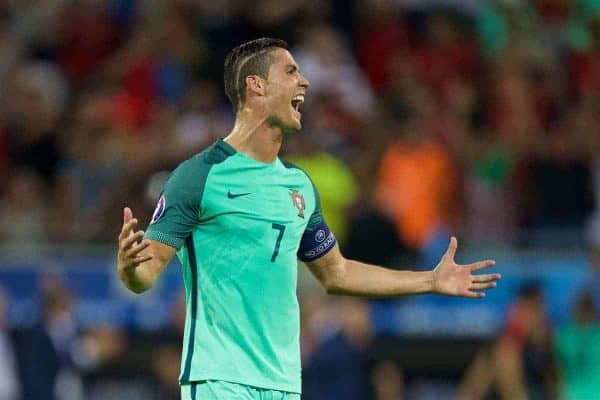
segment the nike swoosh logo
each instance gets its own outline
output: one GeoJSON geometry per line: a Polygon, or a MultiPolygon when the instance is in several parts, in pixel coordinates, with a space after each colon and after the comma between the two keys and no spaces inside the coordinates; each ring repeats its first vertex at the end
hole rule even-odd
{"type": "Polygon", "coordinates": [[[230,191],[228,191],[227,197],[231,199],[247,195],[251,194],[249,193],[237,193],[235,194],[230,191]]]}

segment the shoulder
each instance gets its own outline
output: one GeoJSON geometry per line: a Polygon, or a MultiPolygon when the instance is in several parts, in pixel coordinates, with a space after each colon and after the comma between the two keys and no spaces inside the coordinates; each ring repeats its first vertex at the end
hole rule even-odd
{"type": "Polygon", "coordinates": [[[303,169],[297,165],[289,161],[284,159],[280,159],[283,165],[288,169],[297,171],[297,172],[305,177],[311,184],[314,188],[314,184],[308,173],[303,169]]]}
{"type": "Polygon", "coordinates": [[[300,167],[293,163],[288,160],[282,159],[284,158],[280,158],[281,161],[284,166],[289,169],[297,169],[305,173],[300,167]]]}
{"type": "Polygon", "coordinates": [[[225,147],[220,145],[220,141],[216,143],[179,164],[171,174],[171,178],[178,177],[186,177],[186,179],[193,179],[195,180],[200,177],[206,178],[211,168],[216,165],[222,163],[234,154],[225,147]]]}
{"type": "Polygon", "coordinates": [[[225,144],[222,140],[218,140],[218,141],[200,153],[193,157],[206,164],[207,165],[214,165],[222,163],[226,160],[231,156],[235,154],[235,150],[234,150],[229,146],[225,144]]]}

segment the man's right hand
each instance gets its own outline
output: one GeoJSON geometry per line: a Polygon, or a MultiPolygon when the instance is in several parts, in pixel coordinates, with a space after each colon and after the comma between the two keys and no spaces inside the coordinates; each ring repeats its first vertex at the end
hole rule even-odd
{"type": "Polygon", "coordinates": [[[133,231],[138,222],[133,216],[130,207],[124,208],[123,223],[122,229],[119,238],[118,263],[118,271],[119,275],[122,279],[135,272],[135,270],[140,264],[152,259],[152,254],[147,254],[143,255],[140,253],[150,245],[150,240],[139,241],[144,237],[144,231],[133,231]]]}

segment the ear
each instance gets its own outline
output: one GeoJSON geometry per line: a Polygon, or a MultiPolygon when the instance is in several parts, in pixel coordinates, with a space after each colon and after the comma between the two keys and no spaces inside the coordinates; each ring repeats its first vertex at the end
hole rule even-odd
{"type": "Polygon", "coordinates": [[[265,84],[264,80],[260,77],[255,75],[250,75],[246,77],[245,81],[247,89],[248,90],[259,96],[264,96],[265,94],[265,84]]]}

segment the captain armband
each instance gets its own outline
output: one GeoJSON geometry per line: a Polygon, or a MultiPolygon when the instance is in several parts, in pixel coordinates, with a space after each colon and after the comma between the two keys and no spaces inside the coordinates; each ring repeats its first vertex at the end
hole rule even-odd
{"type": "Polygon", "coordinates": [[[334,234],[330,230],[325,221],[321,220],[313,229],[305,231],[302,237],[297,256],[301,261],[306,262],[314,261],[327,253],[336,245],[337,241],[334,234]]]}

